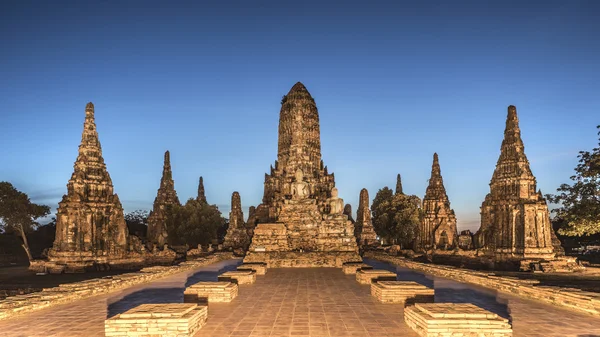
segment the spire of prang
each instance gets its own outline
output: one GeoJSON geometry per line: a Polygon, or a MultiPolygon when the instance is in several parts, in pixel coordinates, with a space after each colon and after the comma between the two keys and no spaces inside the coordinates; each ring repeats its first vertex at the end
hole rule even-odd
{"type": "Polygon", "coordinates": [[[198,190],[197,195],[197,199],[198,201],[206,203],[207,201],[205,193],[205,190],[203,182],[203,178],[201,175],[199,178],[198,190]]]}
{"type": "Polygon", "coordinates": [[[163,170],[161,181],[161,188],[169,188],[167,189],[173,188],[174,191],[174,184],[172,176],[172,172],[170,160],[170,154],[168,150],[167,150],[164,155],[164,159],[163,170]]]}
{"type": "Polygon", "coordinates": [[[402,185],[401,176],[400,174],[397,174],[397,181],[396,185],[395,194],[403,194],[403,189],[402,185]]]}
{"type": "Polygon", "coordinates": [[[425,199],[447,199],[446,191],[444,186],[439,163],[439,159],[437,153],[434,153],[430,179],[429,180],[429,184],[426,191],[425,199]]]}
{"type": "Polygon", "coordinates": [[[504,133],[504,138],[501,147],[500,155],[494,172],[491,180],[492,194],[497,195],[506,193],[523,196],[536,194],[536,185],[535,178],[531,171],[529,162],[525,154],[523,141],[522,141],[516,107],[512,105],[509,105],[504,133]],[[523,186],[529,186],[527,191],[519,191],[523,186]],[[527,181],[527,184],[521,184],[520,181],[527,181]],[[510,185],[508,188],[504,187],[510,185]]]}

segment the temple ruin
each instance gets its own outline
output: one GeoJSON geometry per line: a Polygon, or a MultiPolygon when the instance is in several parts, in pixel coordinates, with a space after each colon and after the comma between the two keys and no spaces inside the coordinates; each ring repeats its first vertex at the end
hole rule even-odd
{"type": "Polygon", "coordinates": [[[547,204],[541,192],[536,187],[536,179],[533,175],[527,158],[524,151],[524,145],[521,137],[516,107],[511,105],[508,109],[508,113],[500,155],[490,183],[490,191],[481,205],[481,227],[475,235],[475,243],[477,247],[493,254],[497,261],[529,259],[553,259],[558,252],[553,245],[553,238],[555,234],[551,225],[547,204]]]}
{"type": "Polygon", "coordinates": [[[359,205],[357,211],[357,218],[355,226],[355,235],[357,239],[358,245],[363,248],[370,246],[374,246],[379,244],[376,233],[373,226],[372,221],[369,200],[368,190],[364,187],[360,192],[359,201],[359,205]]]}
{"type": "Polygon", "coordinates": [[[148,218],[148,224],[147,239],[148,243],[153,244],[161,248],[167,243],[168,233],[166,225],[167,215],[167,208],[176,205],[180,204],[177,194],[174,187],[174,181],[172,177],[172,173],[170,161],[170,154],[167,150],[164,155],[164,160],[163,171],[159,189],[153,205],[153,209],[148,218]]]}
{"type": "Polygon", "coordinates": [[[445,189],[442,176],[437,153],[434,153],[431,174],[424,198],[422,202],[422,209],[424,213],[423,219],[420,223],[419,232],[417,236],[417,247],[422,250],[437,249],[449,249],[455,247],[457,243],[457,220],[454,211],[450,207],[450,202],[445,189]]]}
{"type": "Polygon", "coordinates": [[[77,158],[74,165],[74,171],[67,185],[67,194],[63,196],[57,211],[56,237],[53,246],[49,251],[47,261],[32,261],[31,269],[46,271],[53,273],[72,272],[80,272],[98,265],[111,265],[128,264],[135,261],[131,260],[135,250],[141,247],[139,240],[128,240],[128,231],[124,218],[123,208],[118,196],[114,191],[112,182],[102,155],[102,151],[96,128],[94,112],[94,106],[91,102],[86,105],[84,126],[77,158]]]}
{"type": "Polygon", "coordinates": [[[229,214],[229,225],[223,244],[224,248],[233,250],[240,249],[246,250],[248,248],[250,241],[244,222],[243,214],[241,206],[241,197],[237,191],[232,193],[231,204],[231,210],[229,214]]]}
{"type": "Polygon", "coordinates": [[[277,159],[269,174],[265,174],[263,202],[256,208],[256,226],[249,251],[244,262],[265,262],[272,266],[329,266],[340,265],[344,262],[360,260],[352,224],[343,213],[344,204],[342,199],[338,197],[333,173],[329,173],[321,158],[319,118],[317,107],[314,100],[303,84],[298,81],[282,99],[279,123],[278,152],[277,159]]]}

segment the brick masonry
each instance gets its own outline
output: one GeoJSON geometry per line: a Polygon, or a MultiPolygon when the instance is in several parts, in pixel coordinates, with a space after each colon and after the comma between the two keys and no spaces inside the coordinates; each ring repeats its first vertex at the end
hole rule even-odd
{"type": "Polygon", "coordinates": [[[125,337],[129,336],[150,337],[159,336],[182,337],[192,337],[206,322],[208,314],[208,306],[200,305],[189,303],[171,303],[169,304],[142,304],[126,312],[110,318],[105,321],[105,337],[125,337]]]}
{"type": "Polygon", "coordinates": [[[218,282],[199,282],[186,288],[184,292],[184,302],[188,303],[221,302],[231,302],[238,295],[239,287],[237,283],[225,281],[218,282]]]}
{"type": "Polygon", "coordinates": [[[426,337],[512,337],[512,328],[507,319],[500,317],[496,314],[469,303],[432,303],[424,304],[418,303],[413,306],[406,307],[404,311],[404,317],[407,324],[410,327],[421,336],[426,337]]]}
{"type": "Polygon", "coordinates": [[[408,260],[404,258],[381,253],[367,252],[365,257],[391,263],[398,266],[415,270],[429,274],[462,282],[474,284],[524,298],[540,301],[554,305],[597,316],[600,316],[600,293],[588,292],[572,288],[566,288],[538,285],[539,281],[535,280],[521,280],[517,278],[507,277],[501,277],[488,273],[469,270],[446,266],[425,264],[408,260]]]}
{"type": "Polygon", "coordinates": [[[137,272],[88,280],[74,283],[66,284],[51,288],[47,288],[40,292],[23,295],[12,296],[0,301],[0,320],[20,314],[27,313],[41,309],[92,297],[94,296],[108,293],[155,280],[181,272],[195,269],[201,266],[209,265],[217,262],[234,258],[231,253],[217,253],[208,257],[182,263],[176,266],[158,266],[145,268],[137,272]]]}

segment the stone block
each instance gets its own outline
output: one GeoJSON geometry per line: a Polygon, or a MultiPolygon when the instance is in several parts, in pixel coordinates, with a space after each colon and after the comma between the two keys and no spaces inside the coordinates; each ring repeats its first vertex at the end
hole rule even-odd
{"type": "Polygon", "coordinates": [[[347,262],[349,263],[344,263],[342,266],[342,270],[345,274],[349,274],[355,275],[358,270],[365,269],[373,269],[373,267],[367,264],[360,262],[347,262]]]}
{"type": "Polygon", "coordinates": [[[172,303],[170,304],[142,304],[128,311],[105,320],[105,337],[112,337],[134,336],[138,337],[147,336],[147,337],[160,336],[192,337],[206,323],[208,311],[208,306],[186,303],[172,303]]]}
{"type": "Polygon", "coordinates": [[[361,269],[356,272],[356,280],[361,284],[370,284],[374,282],[382,280],[391,281],[395,281],[398,276],[394,273],[386,270],[374,269],[361,269]]]}
{"type": "Polygon", "coordinates": [[[238,284],[253,284],[256,280],[256,272],[252,270],[240,270],[236,271],[232,271],[226,272],[218,276],[218,281],[226,281],[233,282],[238,284]]]}
{"type": "Polygon", "coordinates": [[[255,271],[257,275],[265,275],[267,271],[267,264],[265,263],[260,262],[256,262],[254,263],[244,263],[236,268],[238,269],[236,270],[251,270],[255,271]]]}
{"type": "Polygon", "coordinates": [[[407,302],[411,303],[420,302],[433,302],[434,298],[434,289],[425,286],[413,281],[379,281],[377,282],[371,283],[371,295],[376,298],[379,302],[386,303],[403,303],[407,302]]]}
{"type": "Polygon", "coordinates": [[[231,302],[238,294],[238,284],[230,282],[223,281],[221,282],[200,282],[187,287],[184,292],[184,303],[227,302],[231,302]]]}
{"type": "Polygon", "coordinates": [[[501,317],[496,314],[469,303],[418,303],[413,306],[406,307],[404,311],[404,317],[407,324],[410,327],[421,336],[428,337],[512,337],[512,328],[507,319],[501,317]]]}

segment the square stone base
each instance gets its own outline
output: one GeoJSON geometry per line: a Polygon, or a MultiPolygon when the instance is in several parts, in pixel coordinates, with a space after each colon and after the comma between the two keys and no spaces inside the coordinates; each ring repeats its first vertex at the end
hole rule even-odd
{"type": "Polygon", "coordinates": [[[105,320],[105,337],[144,336],[150,337],[161,336],[192,337],[206,322],[208,311],[207,306],[200,306],[196,304],[186,303],[179,303],[175,304],[143,304],[132,309],[126,312],[105,320]]]}
{"type": "Polygon", "coordinates": [[[237,283],[238,285],[243,284],[251,284],[255,283],[256,279],[256,272],[252,270],[239,270],[235,271],[229,271],[219,275],[218,278],[219,281],[227,281],[237,283]]]}
{"type": "Polygon", "coordinates": [[[238,294],[238,284],[230,282],[199,282],[186,288],[184,292],[184,303],[225,302],[231,302],[238,294]]]}
{"type": "Polygon", "coordinates": [[[374,282],[382,280],[389,281],[395,281],[397,278],[397,274],[386,270],[374,269],[361,269],[356,272],[356,280],[361,284],[370,284],[374,282]]]}
{"type": "Polygon", "coordinates": [[[405,307],[404,314],[406,324],[421,336],[428,337],[512,337],[512,328],[507,319],[500,317],[496,314],[469,303],[434,303],[424,304],[418,303],[413,306],[405,307]]]}
{"type": "Polygon", "coordinates": [[[328,267],[341,268],[344,263],[349,262],[363,261],[358,252],[351,251],[311,252],[301,252],[281,251],[282,252],[271,251],[263,252],[249,251],[244,259],[244,263],[261,262],[266,263],[268,268],[285,268],[294,267],[301,268],[328,267]]]}
{"type": "Polygon", "coordinates": [[[342,272],[343,270],[344,274],[352,275],[356,274],[357,271],[363,269],[373,269],[373,267],[367,264],[360,262],[351,262],[347,263],[344,263],[342,267],[342,272]]]}
{"type": "Polygon", "coordinates": [[[424,302],[433,302],[434,298],[434,289],[425,286],[413,281],[379,281],[377,282],[371,283],[371,295],[376,298],[379,302],[386,303],[404,303],[408,301],[409,303],[424,302]]]}
{"type": "Polygon", "coordinates": [[[265,275],[267,271],[267,264],[262,262],[256,262],[252,263],[244,263],[236,268],[238,269],[236,270],[253,270],[255,271],[257,275],[265,275]]]}

